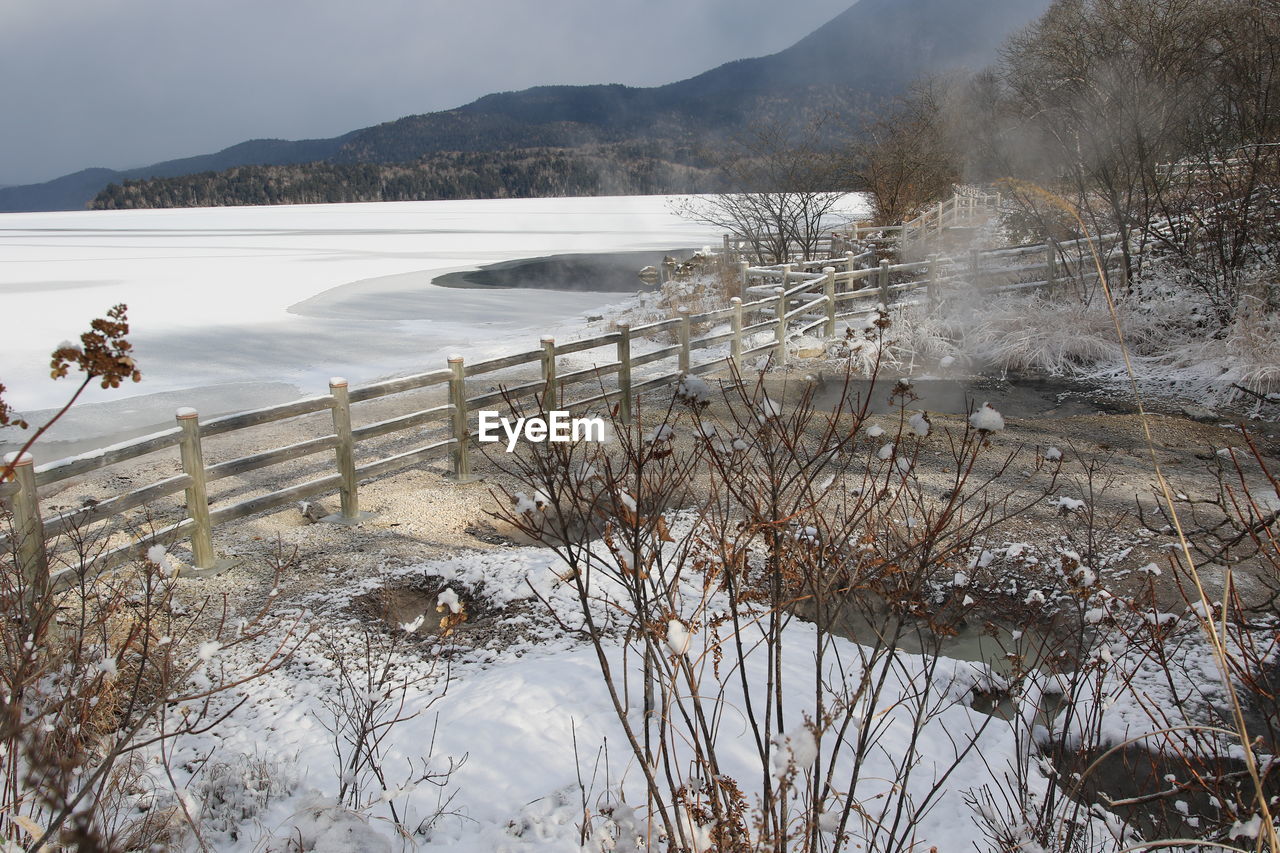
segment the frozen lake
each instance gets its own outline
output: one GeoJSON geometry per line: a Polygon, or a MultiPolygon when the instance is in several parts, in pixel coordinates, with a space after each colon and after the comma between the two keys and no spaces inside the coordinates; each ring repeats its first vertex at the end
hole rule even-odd
{"type": "Polygon", "coordinates": [[[0,375],[10,404],[39,422],[42,411],[63,403],[74,386],[48,378],[48,355],[60,342],[75,338],[115,303],[127,302],[142,383],[111,391],[96,390],[47,438],[61,447],[170,425],[176,406],[191,406],[208,416],[325,392],[329,376],[345,376],[352,384],[404,372],[443,368],[447,354],[461,351],[469,360],[535,346],[540,334],[565,334],[623,294],[616,292],[445,288],[429,284],[434,277],[498,262],[557,254],[671,250],[719,242],[720,233],[670,214],[667,197],[607,197],[122,211],[0,214],[0,300],[7,326],[0,342],[0,375]]]}

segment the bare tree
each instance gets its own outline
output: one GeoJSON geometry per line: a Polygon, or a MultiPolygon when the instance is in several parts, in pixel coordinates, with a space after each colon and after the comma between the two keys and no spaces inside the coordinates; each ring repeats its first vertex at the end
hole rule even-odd
{"type": "MultiPolygon", "coordinates": [[[[967,132],[966,164],[973,172],[1035,181],[1070,199],[1093,234],[1116,234],[1131,281],[1152,256],[1173,255],[1194,285],[1208,296],[1223,323],[1230,322],[1246,271],[1259,260],[1249,247],[1258,245],[1259,228],[1274,220],[1274,160],[1267,157],[1277,137],[1277,45],[1280,41],[1280,6],[1269,0],[1061,0],[1036,23],[1008,41],[998,68],[968,86],[967,99],[970,114],[981,117],[979,132],[967,132]]],[[[1046,220],[1047,232],[1062,223],[1046,220]]]]}
{"type": "Polygon", "coordinates": [[[924,79],[916,83],[908,94],[899,99],[864,128],[862,138],[851,147],[849,167],[858,184],[865,187],[872,196],[876,221],[882,224],[898,223],[950,193],[960,174],[945,110],[946,90],[940,80],[924,79]]]}
{"type": "Polygon", "coordinates": [[[808,260],[817,256],[818,243],[832,213],[844,194],[835,156],[824,142],[823,127],[827,120],[818,120],[797,127],[779,123],[760,123],[724,155],[722,167],[728,183],[737,191],[681,201],[675,208],[680,215],[720,228],[747,243],[757,263],[782,263],[797,258],[808,260]]]}

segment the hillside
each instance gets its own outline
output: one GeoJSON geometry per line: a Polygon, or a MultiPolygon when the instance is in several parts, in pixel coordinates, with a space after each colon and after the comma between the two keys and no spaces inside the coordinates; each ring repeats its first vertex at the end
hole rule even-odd
{"type": "Polygon", "coordinates": [[[324,161],[335,163],[411,163],[441,152],[491,152],[541,148],[563,149],[633,141],[658,141],[676,145],[715,144],[742,134],[754,121],[797,121],[813,115],[840,115],[846,128],[881,101],[902,91],[918,74],[979,67],[991,61],[1003,36],[1031,21],[1049,5],[1047,0],[862,0],[805,38],[777,54],[727,63],[695,77],[662,86],[643,88],[618,85],[546,86],[489,95],[456,109],[409,116],[328,139],[296,141],[254,140],[211,154],[122,171],[91,169],[45,183],[0,189],[0,211],[81,208],[110,183],[222,171],[239,166],[276,166],[324,161]]]}

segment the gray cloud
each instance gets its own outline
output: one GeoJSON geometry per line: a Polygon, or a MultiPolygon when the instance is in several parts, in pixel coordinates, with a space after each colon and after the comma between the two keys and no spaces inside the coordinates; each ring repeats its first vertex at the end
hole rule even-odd
{"type": "Polygon", "coordinates": [[[628,0],[363,0],[97,0],[5,0],[0,9],[0,184],[29,183],[95,165],[122,168],[213,151],[251,137],[320,138],[404,115],[457,106],[486,93],[542,84],[612,82],[647,86],[682,79],[729,60],[780,51],[848,7],[853,0],[628,0]]]}

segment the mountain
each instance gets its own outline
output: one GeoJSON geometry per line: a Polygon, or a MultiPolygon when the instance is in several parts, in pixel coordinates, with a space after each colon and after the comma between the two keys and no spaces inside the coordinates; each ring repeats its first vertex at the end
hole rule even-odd
{"type": "Polygon", "coordinates": [[[729,62],[695,77],[662,86],[641,88],[618,85],[546,86],[488,95],[456,109],[406,117],[329,139],[295,141],[252,140],[210,155],[180,159],[124,171],[90,169],[40,184],[0,188],[0,211],[82,208],[109,183],[219,171],[238,166],[273,166],[327,161],[335,164],[406,163],[446,152],[482,152],[572,148],[635,141],[661,142],[681,146],[712,143],[738,135],[756,121],[790,121],[834,113],[849,119],[904,90],[920,74],[979,68],[991,62],[1004,38],[1033,20],[1048,7],[1050,0],[862,0],[798,42],[775,55],[729,62]]]}

